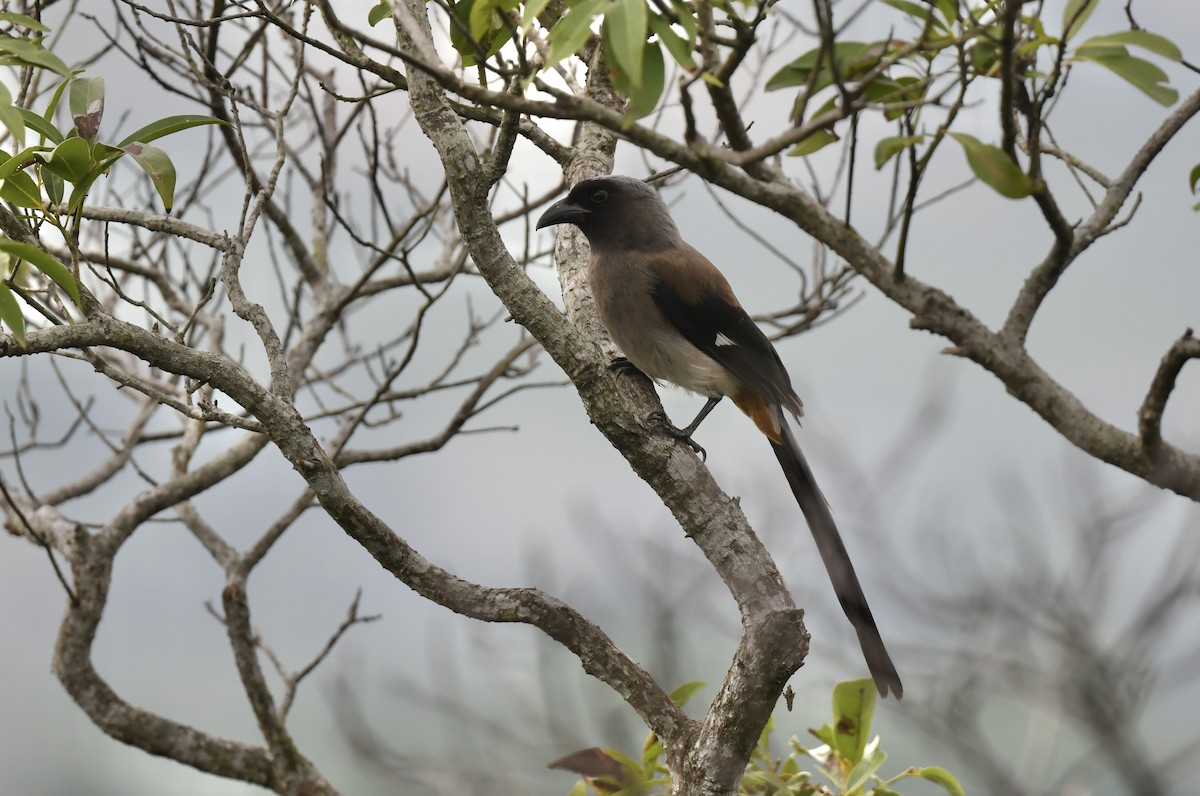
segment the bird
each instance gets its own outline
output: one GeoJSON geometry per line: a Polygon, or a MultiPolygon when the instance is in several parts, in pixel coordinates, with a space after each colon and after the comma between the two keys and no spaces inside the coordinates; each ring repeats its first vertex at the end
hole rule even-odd
{"type": "Polygon", "coordinates": [[[601,322],[630,365],[658,383],[668,382],[709,399],[694,420],[683,429],[667,425],[667,431],[689,441],[701,422],[724,397],[729,397],[766,437],[807,522],[842,609],[855,630],[868,667],[880,695],[902,698],[903,686],[881,636],[829,506],[784,414],[799,422],[804,407],[773,344],[742,307],[726,278],[709,259],[684,240],[666,204],[653,186],[630,176],[607,176],[578,182],[565,197],[547,208],[536,223],[537,229],[569,223],[579,228],[590,245],[587,276],[601,322]]]}

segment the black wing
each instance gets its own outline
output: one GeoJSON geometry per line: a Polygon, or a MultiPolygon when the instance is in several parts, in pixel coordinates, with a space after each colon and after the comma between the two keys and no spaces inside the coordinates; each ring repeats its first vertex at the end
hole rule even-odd
{"type": "Polygon", "coordinates": [[[779,355],[771,342],[740,305],[725,279],[709,261],[692,248],[656,257],[652,268],[651,292],[656,306],[690,343],[728,369],[762,397],[799,414],[800,404],[779,355]]]}

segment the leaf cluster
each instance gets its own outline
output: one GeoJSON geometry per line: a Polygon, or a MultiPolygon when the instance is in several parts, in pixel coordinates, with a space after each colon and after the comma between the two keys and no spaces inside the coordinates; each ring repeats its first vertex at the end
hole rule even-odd
{"type": "MultiPolygon", "coordinates": [[[[1058,33],[1048,30],[1040,13],[1019,13],[1011,30],[1002,0],[961,3],[957,0],[879,0],[899,13],[903,20],[885,40],[847,41],[826,30],[817,46],[795,57],[766,80],[766,91],[796,90],[791,120],[802,133],[787,154],[806,157],[840,140],[837,123],[871,110],[901,129],[875,143],[874,162],[879,169],[904,152],[925,163],[946,138],[958,143],[974,176],[1003,196],[1019,200],[1039,190],[1037,171],[1021,163],[1009,141],[996,145],[965,134],[947,135],[949,124],[922,125],[922,112],[926,107],[957,108],[963,99],[947,102],[947,96],[978,81],[1009,81],[1021,97],[1053,98],[1070,69],[1078,65],[1100,65],[1162,105],[1174,104],[1179,96],[1162,67],[1133,51],[1171,62],[1182,61],[1180,49],[1166,37],[1139,28],[1077,39],[1099,0],[1071,0],[1065,6],[1058,33]],[[896,30],[916,31],[905,38],[896,30]]],[[[538,24],[545,28],[546,52],[536,70],[546,72],[590,46],[601,47],[610,80],[627,99],[626,125],[650,114],[658,107],[665,90],[668,64],[675,63],[685,84],[696,78],[720,86],[729,77],[712,54],[718,46],[736,51],[753,43],[752,5],[720,0],[699,5],[673,0],[651,3],[640,0],[527,0],[448,0],[450,39],[465,67],[480,67],[511,42],[524,57],[530,31],[538,24]],[[733,30],[733,37],[721,38],[714,30],[733,30]]],[[[386,1],[371,10],[368,21],[375,24],[390,13],[386,1]]],[[[536,75],[528,71],[521,82],[527,86],[536,75]]]]}
{"type": "MultiPolygon", "coordinates": [[[[112,145],[99,139],[105,104],[104,77],[84,77],[80,71],[71,71],[59,57],[45,48],[41,36],[22,37],[0,34],[0,64],[31,70],[45,70],[61,79],[41,114],[16,104],[5,84],[0,81],[0,122],[9,133],[10,149],[0,149],[0,198],[24,212],[33,229],[46,222],[59,229],[67,240],[75,240],[80,211],[94,183],[127,154],[150,179],[169,214],[172,207],[177,173],[169,154],[149,142],[189,128],[221,122],[213,117],[189,114],[164,117],[139,128],[112,145]],[[54,121],[65,93],[71,124],[60,128],[54,121]],[[26,145],[31,136],[37,142],[26,145]]],[[[8,257],[8,267],[0,271],[0,323],[23,343],[26,328],[22,310],[14,291],[23,295],[28,286],[29,266],[61,287],[78,306],[81,297],[72,271],[37,246],[0,237],[0,251],[8,257]]],[[[22,14],[2,12],[0,19],[38,35],[48,31],[42,23],[22,14]]]]}
{"type": "MultiPolygon", "coordinates": [[[[1010,80],[1029,97],[1043,89],[1051,96],[1062,77],[1056,65],[1044,72],[1043,65],[1097,64],[1106,68],[1163,106],[1177,102],[1179,93],[1168,85],[1168,76],[1159,66],[1130,52],[1131,46],[1172,62],[1181,61],[1181,50],[1167,38],[1141,29],[1096,35],[1074,45],[1072,41],[1096,6],[1096,0],[1072,0],[1064,10],[1060,34],[1047,33],[1042,18],[1034,13],[1017,18],[1010,75],[1003,74],[1005,62],[1003,4],[993,0],[966,6],[950,0],[922,4],[905,0],[880,0],[900,12],[919,33],[910,39],[894,37],[879,41],[830,40],[806,52],[777,71],[766,83],[767,91],[800,88],[794,104],[793,122],[809,124],[814,130],[788,153],[794,156],[807,156],[839,140],[831,125],[863,108],[878,110],[887,121],[900,123],[899,133],[878,140],[873,157],[877,170],[908,149],[925,161],[945,136],[943,126],[932,132],[922,131],[921,114],[925,105],[941,106],[948,81],[965,88],[977,80],[1010,80]]],[[[984,142],[966,133],[949,133],[960,146],[974,175],[1002,196],[1017,199],[1031,195],[1038,187],[1009,149],[984,142]]]]}
{"type": "MultiPolygon", "coordinates": [[[[956,778],[940,766],[911,767],[885,780],[877,774],[887,757],[877,736],[869,736],[877,692],[870,678],[839,683],[833,690],[833,721],[809,732],[823,744],[809,749],[793,737],[789,742],[789,752],[783,757],[774,756],[771,747],[774,719],[765,726],[740,784],[739,793],[745,796],[811,796],[836,794],[840,796],[900,796],[895,787],[905,779],[922,779],[939,785],[951,796],[963,796],[964,792],[956,778]]],[[[665,751],[655,735],[651,732],[638,759],[614,749],[588,750],[587,765],[563,765],[575,755],[551,765],[578,771],[584,775],[573,787],[569,796],[585,796],[590,790],[601,796],[648,796],[671,793],[670,773],[662,758],[665,751]]],[[[671,696],[680,706],[704,686],[693,681],[677,688],[671,696]]]]}

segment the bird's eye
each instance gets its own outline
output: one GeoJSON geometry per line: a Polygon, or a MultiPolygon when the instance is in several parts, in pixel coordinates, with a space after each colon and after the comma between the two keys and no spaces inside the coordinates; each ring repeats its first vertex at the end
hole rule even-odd
{"type": "Polygon", "coordinates": [[[598,204],[605,202],[608,198],[608,191],[600,189],[593,192],[592,197],[592,201],[598,204]]]}

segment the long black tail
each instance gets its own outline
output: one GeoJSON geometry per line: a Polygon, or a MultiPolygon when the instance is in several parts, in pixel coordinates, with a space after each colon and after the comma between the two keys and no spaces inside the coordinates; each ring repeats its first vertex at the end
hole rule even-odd
{"type": "Polygon", "coordinates": [[[809,526],[841,606],[857,633],[866,662],[880,694],[885,697],[892,691],[898,700],[903,694],[902,683],[881,637],[828,505],[796,440],[781,413],[779,413],[783,441],[781,445],[772,442],[772,447],[809,526]]]}

